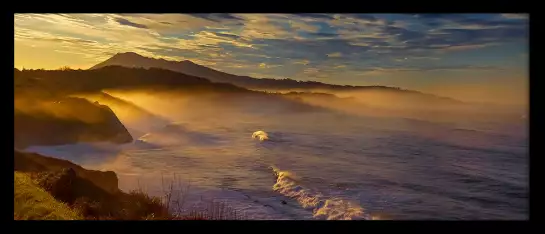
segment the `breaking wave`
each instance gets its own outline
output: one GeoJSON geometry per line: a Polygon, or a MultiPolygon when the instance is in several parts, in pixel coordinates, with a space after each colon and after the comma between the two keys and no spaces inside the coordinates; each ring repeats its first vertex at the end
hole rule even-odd
{"type": "Polygon", "coordinates": [[[297,177],[288,171],[282,171],[274,167],[271,167],[277,180],[273,187],[273,190],[283,195],[294,199],[304,208],[313,209],[313,218],[332,220],[372,220],[373,217],[365,213],[362,207],[351,202],[338,198],[328,198],[319,193],[303,187],[297,183],[297,177]]]}
{"type": "Polygon", "coordinates": [[[252,138],[256,138],[260,140],[260,141],[264,141],[269,139],[267,133],[263,131],[257,131],[252,134],[252,138]]]}

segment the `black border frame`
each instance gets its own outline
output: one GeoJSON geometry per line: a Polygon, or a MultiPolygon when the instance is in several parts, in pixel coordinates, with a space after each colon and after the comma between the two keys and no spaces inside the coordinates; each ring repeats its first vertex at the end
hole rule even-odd
{"type": "MultiPolygon", "coordinates": [[[[529,203],[534,203],[530,207],[529,221],[376,221],[367,222],[363,221],[239,221],[200,221],[134,221],[130,222],[112,221],[42,221],[13,221],[14,227],[4,227],[18,232],[24,229],[42,231],[49,227],[54,231],[63,231],[78,232],[95,230],[102,232],[118,231],[127,232],[134,230],[141,232],[162,230],[180,232],[231,227],[238,231],[246,229],[252,232],[271,231],[279,232],[304,230],[306,231],[343,232],[353,228],[357,231],[366,232],[383,231],[390,227],[412,228],[416,230],[434,232],[463,230],[481,232],[511,231],[518,232],[526,232],[530,224],[541,217],[542,204],[538,181],[543,177],[539,168],[541,157],[545,156],[541,147],[543,124],[540,120],[541,109],[539,105],[542,93],[538,90],[542,77],[538,75],[538,71],[541,43],[545,40],[539,39],[543,26],[539,27],[539,14],[531,14],[530,21],[529,53],[530,59],[529,75],[530,103],[529,127],[530,141],[529,158],[530,188],[535,185],[534,190],[530,189],[529,203]],[[262,229],[269,225],[272,229],[262,229]],[[374,226],[374,231],[368,228],[374,226]],[[368,227],[359,227],[364,224],[368,227]]],[[[113,3],[78,3],[72,2],[55,5],[50,2],[13,2],[16,9],[3,17],[3,31],[13,33],[13,13],[39,13],[55,12],[78,13],[122,12],[133,13],[181,13],[222,12],[259,13],[333,12],[337,13],[370,12],[398,13],[421,12],[467,13],[471,12],[488,13],[507,12],[520,13],[524,12],[529,13],[530,6],[524,6],[522,2],[505,1],[483,1],[481,6],[469,1],[419,3],[412,1],[388,2],[330,2],[308,2],[304,4],[297,4],[293,2],[254,2],[250,3],[227,1],[178,2],[146,4],[145,2],[113,5],[113,3]]],[[[10,190],[3,189],[5,193],[11,192],[13,175],[10,168],[13,164],[11,145],[13,138],[7,126],[10,120],[4,119],[6,126],[2,133],[7,135],[1,142],[4,146],[0,148],[5,151],[3,155],[5,171],[2,177],[10,190]]],[[[7,77],[13,76],[13,60],[7,59],[3,64],[5,86],[11,85],[12,80],[7,77]]],[[[11,203],[5,201],[0,204],[7,206],[3,209],[6,220],[14,220],[10,210],[11,203]]],[[[5,88],[3,100],[7,103],[13,96],[13,89],[5,88]]],[[[5,45],[14,45],[10,36],[7,32],[1,39],[6,40],[5,45]]],[[[3,46],[5,57],[14,52],[13,47],[3,46]]],[[[8,118],[13,118],[11,114],[8,118]]]]}

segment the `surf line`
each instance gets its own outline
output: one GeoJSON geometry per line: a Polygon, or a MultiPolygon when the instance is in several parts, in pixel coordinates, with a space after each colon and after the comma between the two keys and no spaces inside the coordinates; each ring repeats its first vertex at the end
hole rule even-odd
{"type": "Polygon", "coordinates": [[[300,185],[298,183],[297,177],[288,171],[282,171],[272,165],[271,168],[276,179],[276,182],[273,186],[273,191],[279,192],[281,194],[295,200],[304,208],[313,208],[313,217],[318,219],[337,220],[376,220],[377,218],[365,213],[363,208],[357,204],[338,198],[326,198],[321,193],[315,192],[300,185]]]}

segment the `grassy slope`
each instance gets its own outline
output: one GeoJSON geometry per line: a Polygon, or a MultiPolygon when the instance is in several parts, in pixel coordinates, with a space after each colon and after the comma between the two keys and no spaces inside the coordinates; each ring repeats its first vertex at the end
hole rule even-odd
{"type": "Polygon", "coordinates": [[[14,155],[15,163],[14,167],[16,178],[14,190],[16,198],[22,198],[15,202],[17,206],[25,209],[16,209],[15,219],[63,219],[63,216],[48,216],[52,209],[35,211],[34,207],[59,207],[55,204],[62,204],[66,207],[70,206],[78,211],[86,219],[141,219],[153,213],[160,216],[166,216],[165,210],[157,199],[152,198],[140,193],[123,193],[117,187],[117,177],[114,172],[105,172],[88,170],[70,162],[33,153],[22,152],[15,150],[14,155]],[[67,181],[61,182],[57,181],[62,169],[72,168],[77,176],[67,181]],[[70,196],[59,197],[59,191],[70,196]],[[51,189],[53,184],[61,190],[51,189]],[[39,195],[41,199],[34,199],[39,195]],[[58,201],[53,203],[50,201],[58,201]]]}
{"type": "Polygon", "coordinates": [[[106,187],[117,186],[117,179],[113,171],[113,177],[97,178],[109,173],[104,172],[88,170],[68,161],[47,157],[42,155],[14,150],[15,163],[14,168],[15,172],[14,189],[14,220],[27,220],[31,219],[38,220],[69,220],[74,219],[97,220],[166,220],[239,219],[245,219],[244,215],[222,203],[211,202],[207,212],[191,211],[189,215],[178,215],[168,213],[169,207],[175,210],[181,208],[180,202],[185,196],[181,188],[175,188],[173,181],[162,197],[152,197],[140,190],[125,192],[118,190],[102,189],[106,187]],[[74,175],[68,180],[61,178],[67,168],[74,170],[74,175]],[[115,184],[110,182],[115,179],[115,184]],[[103,185],[108,182],[108,186],[103,185]]]}
{"type": "Polygon", "coordinates": [[[118,183],[116,174],[110,171],[106,172],[90,170],[87,170],[80,166],[69,161],[41,155],[34,153],[24,152],[16,150],[14,152],[14,170],[16,171],[32,173],[50,171],[59,171],[65,168],[71,168],[75,170],[78,176],[91,182],[95,185],[111,193],[115,193],[118,192],[118,183]]]}
{"type": "Polygon", "coordinates": [[[56,200],[47,192],[38,186],[26,173],[14,172],[14,184],[15,188],[14,193],[14,219],[29,220],[37,219],[44,220],[72,220],[83,219],[79,213],[69,208],[67,205],[56,200]]]}

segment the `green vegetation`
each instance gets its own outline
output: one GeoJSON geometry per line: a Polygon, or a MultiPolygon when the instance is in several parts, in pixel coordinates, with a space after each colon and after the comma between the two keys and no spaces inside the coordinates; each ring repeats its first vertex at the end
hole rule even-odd
{"type": "Polygon", "coordinates": [[[50,219],[71,220],[75,219],[96,220],[192,220],[215,219],[241,219],[245,217],[223,203],[211,202],[207,212],[192,211],[187,215],[180,215],[188,190],[176,190],[172,181],[165,189],[163,197],[153,197],[140,190],[131,191],[126,193],[117,188],[118,181],[114,172],[107,172],[88,170],[68,161],[15,150],[14,157],[15,161],[14,198],[15,210],[13,218],[17,220],[40,219],[50,219]],[[175,211],[175,215],[168,211],[175,211]]]}
{"type": "MultiPolygon", "coordinates": [[[[118,180],[114,172],[106,172],[87,170],[66,160],[62,160],[31,153],[16,151],[14,152],[15,170],[18,175],[15,182],[15,193],[28,193],[28,187],[16,181],[21,176],[32,182],[33,187],[38,189],[43,194],[48,194],[49,200],[63,205],[68,209],[76,210],[80,214],[79,219],[109,219],[128,220],[149,219],[149,217],[170,218],[166,207],[161,203],[161,199],[150,197],[143,193],[137,192],[124,193],[117,188],[118,180]]],[[[34,202],[40,204],[43,199],[38,201],[30,200],[21,200],[15,203],[23,206],[28,203],[32,205],[25,210],[21,210],[17,216],[23,220],[30,216],[36,219],[46,218],[38,216],[44,212],[33,210],[34,202]]],[[[55,216],[51,219],[65,219],[72,216],[55,216]]],[[[43,206],[52,207],[48,203],[43,206]]]]}
{"type": "Polygon", "coordinates": [[[36,219],[45,220],[71,220],[82,219],[82,216],[76,211],[72,209],[67,205],[54,199],[51,195],[37,185],[28,174],[19,172],[14,172],[14,219],[19,220],[32,220],[36,219]]]}

